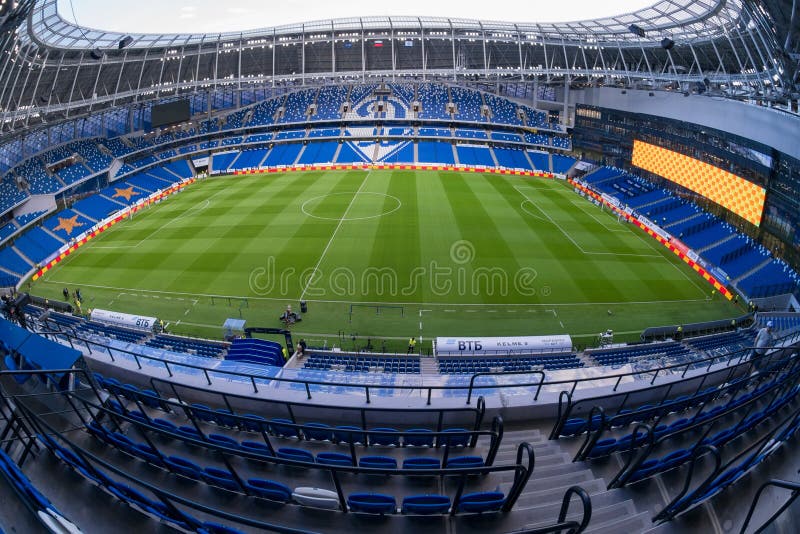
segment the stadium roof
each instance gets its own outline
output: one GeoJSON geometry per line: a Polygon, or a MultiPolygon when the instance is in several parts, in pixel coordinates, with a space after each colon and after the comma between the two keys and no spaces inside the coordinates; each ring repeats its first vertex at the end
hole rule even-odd
{"type": "Polygon", "coordinates": [[[421,16],[447,18],[452,17],[483,20],[509,20],[527,22],[566,22],[581,19],[596,19],[631,12],[654,4],[657,0],[617,0],[605,3],[594,0],[561,0],[557,2],[532,2],[525,0],[495,0],[491,3],[456,0],[405,0],[401,2],[376,2],[372,0],[349,0],[345,3],[330,2],[330,0],[287,0],[272,3],[265,10],[263,0],[234,0],[221,4],[216,0],[139,0],[135,3],[110,3],[106,0],[58,0],[58,9],[66,20],[88,27],[112,31],[146,33],[170,33],[190,31],[197,33],[239,32],[252,29],[303,23],[312,20],[327,20],[345,17],[414,17],[421,16]]]}
{"type": "Polygon", "coordinates": [[[631,13],[591,20],[559,23],[500,22],[459,18],[415,17],[363,17],[322,20],[238,32],[165,34],[128,33],[83,27],[67,20],[59,13],[58,0],[20,0],[10,13],[0,13],[0,131],[24,131],[70,119],[93,115],[102,110],[130,106],[188,94],[241,93],[245,91],[287,89],[301,85],[365,81],[369,79],[436,80],[468,84],[531,84],[520,92],[527,95],[537,84],[564,87],[610,86],[699,93],[732,98],[784,99],[793,76],[772,16],[761,0],[662,0],[631,13]]]}
{"type": "Polygon", "coordinates": [[[224,40],[267,35],[317,31],[341,31],[384,28],[389,27],[404,28],[417,26],[449,28],[456,27],[536,35],[541,37],[591,43],[605,41],[632,42],[660,40],[668,34],[672,39],[693,40],[714,36],[725,27],[737,23],[742,6],[742,0],[661,0],[648,7],[630,13],[596,19],[561,23],[509,22],[454,18],[428,17],[359,17],[312,21],[252,30],[214,34],[193,33],[157,34],[115,32],[81,27],[65,19],[58,11],[58,0],[44,0],[36,3],[32,17],[36,39],[49,46],[60,48],[113,47],[126,35],[134,37],[131,46],[142,47],[185,45],[216,40],[224,40]],[[632,23],[650,34],[645,39],[628,31],[632,23]]]}

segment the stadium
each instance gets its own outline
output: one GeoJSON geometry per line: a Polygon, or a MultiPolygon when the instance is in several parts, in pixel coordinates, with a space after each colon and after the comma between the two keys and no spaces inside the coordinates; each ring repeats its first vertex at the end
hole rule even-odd
{"type": "Polygon", "coordinates": [[[800,427],[800,6],[789,0],[661,0],[631,12],[568,22],[537,22],[534,8],[467,6],[457,16],[375,15],[310,5],[268,27],[204,33],[121,32],[78,23],[71,0],[0,0],[0,375],[0,532],[339,532],[357,528],[371,532],[797,532],[800,461],[793,452],[800,427]]]}

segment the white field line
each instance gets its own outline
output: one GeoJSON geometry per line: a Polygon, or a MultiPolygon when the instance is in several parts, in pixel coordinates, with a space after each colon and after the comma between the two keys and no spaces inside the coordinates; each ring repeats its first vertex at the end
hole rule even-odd
{"type": "Polygon", "coordinates": [[[612,228],[606,225],[602,220],[598,219],[595,215],[588,211],[584,205],[587,202],[576,202],[571,199],[569,199],[570,202],[593,219],[610,232],[623,233],[628,231],[626,228],[617,226],[616,228],[612,228]]]}
{"type": "MultiPolygon", "coordinates": [[[[604,306],[613,305],[643,305],[677,303],[707,302],[706,297],[695,299],[683,299],[648,301],[587,302],[547,303],[457,303],[372,301],[356,300],[340,300],[308,299],[308,302],[339,304],[352,304],[424,306],[471,307],[484,308],[488,306],[505,308],[512,307],[523,308],[546,307],[550,308],[559,307],[568,307],[594,305],[604,306]]],[[[71,285],[109,290],[124,291],[141,296],[146,294],[165,295],[177,295],[202,298],[222,298],[245,299],[256,301],[277,302],[286,302],[293,299],[286,297],[270,297],[212,294],[154,290],[92,284],[60,280],[43,280],[42,283],[57,285],[71,285]]],[[[479,310],[465,310],[469,312],[476,312],[479,310]]]]}
{"type": "MultiPolygon", "coordinates": [[[[174,218],[172,218],[134,245],[95,245],[93,249],[135,249],[165,228],[174,222],[182,219],[190,215],[194,215],[204,210],[209,207],[211,203],[210,200],[219,194],[228,190],[226,187],[221,189],[204,200],[202,200],[187,209],[181,214],[174,218]],[[204,205],[198,209],[195,208],[202,203],[204,205]]],[[[111,230],[118,228],[120,225],[115,225],[111,230]]]]}
{"type": "MultiPolygon", "coordinates": [[[[696,278],[697,277],[690,277],[684,270],[684,269],[670,258],[665,258],[667,262],[675,268],[680,274],[697,288],[704,296],[708,296],[708,291],[701,286],[696,278]]],[[[652,249],[657,252],[659,251],[655,246],[652,239],[642,234],[637,227],[631,224],[628,228],[632,233],[642,240],[652,249]]],[[[663,246],[659,244],[658,246],[663,246]]]]}
{"type": "Polygon", "coordinates": [[[599,252],[587,251],[576,242],[569,233],[565,230],[555,221],[551,218],[547,212],[540,207],[532,200],[518,187],[514,185],[514,187],[525,199],[527,201],[537,208],[547,219],[551,223],[582,253],[586,255],[626,256],[641,257],[649,257],[663,259],[663,255],[655,254],[617,253],[613,252],[599,252]]]}
{"type": "Polygon", "coordinates": [[[303,300],[304,296],[314,280],[314,276],[328,251],[342,225],[347,218],[347,215],[362,189],[365,185],[372,171],[368,171],[363,180],[360,186],[354,195],[340,219],[330,238],[312,271],[304,288],[298,300],[303,300]]]}

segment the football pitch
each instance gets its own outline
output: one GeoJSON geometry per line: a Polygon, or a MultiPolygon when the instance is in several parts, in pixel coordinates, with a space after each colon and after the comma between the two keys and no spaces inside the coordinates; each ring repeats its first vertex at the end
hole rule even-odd
{"type": "Polygon", "coordinates": [[[693,322],[737,316],[741,311],[721,296],[712,297],[712,287],[653,238],[575,194],[567,184],[557,180],[466,172],[356,170],[264,174],[208,178],[116,225],[77,251],[31,286],[33,293],[58,301],[64,287],[82,289],[84,309],[99,308],[162,318],[173,332],[219,338],[225,318],[245,318],[248,326],[281,327],[278,317],[289,303],[298,312],[301,299],[308,302],[308,311],[292,330],[313,344],[361,349],[369,340],[373,349],[401,350],[408,337],[571,334],[579,345],[591,345],[600,330],[614,329],[618,339],[635,339],[645,327],[693,322]]]}

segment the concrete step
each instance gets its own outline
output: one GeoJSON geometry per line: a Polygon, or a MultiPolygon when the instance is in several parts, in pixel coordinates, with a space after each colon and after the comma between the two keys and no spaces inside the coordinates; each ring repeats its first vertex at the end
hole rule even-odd
{"type": "MultiPolygon", "coordinates": [[[[560,453],[544,456],[537,456],[535,463],[535,472],[538,472],[538,469],[548,466],[562,465],[571,463],[571,457],[565,453],[560,453]]],[[[516,457],[501,458],[499,457],[495,459],[495,465],[502,465],[514,463],[516,459],[516,457]]]]}
{"type": "MultiPolygon", "coordinates": [[[[595,507],[593,502],[592,515],[590,525],[595,524],[604,524],[619,520],[626,517],[635,515],[635,509],[631,501],[624,501],[601,507],[595,507]]],[[[552,517],[542,517],[540,521],[525,523],[524,530],[530,530],[543,527],[553,523],[557,519],[558,513],[558,509],[552,517]]],[[[580,508],[575,501],[566,519],[575,520],[580,520],[580,508]]],[[[617,529],[616,533],[625,532],[617,529]]]]}
{"type": "MultiPolygon", "coordinates": [[[[520,496],[517,505],[523,506],[532,503],[561,502],[564,494],[573,484],[566,484],[566,485],[550,487],[544,490],[530,491],[526,488],[520,496]]],[[[602,479],[595,479],[579,484],[585,491],[591,495],[606,492],[606,482],[602,479]]],[[[512,484],[504,484],[500,486],[502,491],[507,492],[510,488],[512,484]]]]}
{"type": "MultiPolygon", "coordinates": [[[[541,457],[564,453],[566,452],[562,449],[556,446],[540,447],[533,446],[534,454],[537,459],[541,457]]],[[[517,451],[518,446],[508,447],[504,447],[501,445],[498,449],[497,456],[510,459],[516,459],[517,451]]]]}
{"type": "Polygon", "coordinates": [[[593,519],[584,532],[588,533],[601,534],[637,533],[641,533],[652,527],[652,521],[649,513],[643,512],[627,517],[622,517],[603,523],[598,523],[593,519]]]}
{"type": "MultiPolygon", "coordinates": [[[[541,479],[555,477],[563,474],[572,473],[578,471],[590,471],[580,464],[574,463],[567,463],[548,466],[535,466],[535,468],[531,480],[536,479],[541,479]]],[[[506,472],[498,473],[498,478],[504,482],[508,482],[512,481],[514,477],[514,473],[510,471],[506,472]]]]}
{"type": "Polygon", "coordinates": [[[539,438],[546,437],[544,433],[537,429],[527,429],[523,430],[507,430],[503,433],[505,437],[511,437],[515,439],[522,439],[526,440],[539,438]]]}
{"type": "MultiPolygon", "coordinates": [[[[535,470],[533,475],[526,486],[526,491],[531,492],[544,490],[566,485],[578,485],[596,479],[592,472],[585,469],[577,471],[569,471],[548,476],[543,476],[535,470]]],[[[497,479],[497,483],[509,483],[513,482],[513,475],[506,477],[497,479]]]]}
{"type": "MultiPolygon", "coordinates": [[[[564,497],[562,492],[556,495],[558,499],[551,502],[539,502],[528,500],[524,503],[518,502],[515,504],[514,511],[533,510],[537,511],[542,517],[557,516],[561,506],[561,499],[564,497]]],[[[611,491],[604,492],[591,495],[591,501],[593,510],[619,504],[621,500],[617,492],[611,491]]],[[[633,507],[632,501],[630,506],[633,507]]]]}

